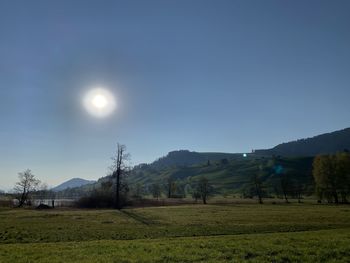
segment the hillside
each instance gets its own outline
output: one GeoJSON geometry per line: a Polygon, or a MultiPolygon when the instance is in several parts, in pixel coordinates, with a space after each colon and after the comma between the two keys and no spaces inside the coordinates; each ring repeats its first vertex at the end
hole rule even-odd
{"type": "MultiPolygon", "coordinates": [[[[257,150],[253,153],[247,154],[246,158],[242,154],[234,153],[222,153],[198,152],[183,150],[169,152],[166,156],[162,157],[150,164],[141,164],[134,167],[131,173],[128,177],[128,182],[131,190],[135,189],[136,185],[141,186],[145,193],[149,193],[152,185],[159,184],[164,192],[168,179],[176,182],[177,194],[181,195],[190,193],[193,186],[201,176],[207,177],[214,188],[217,194],[228,193],[240,193],[247,192],[251,186],[251,179],[254,174],[261,172],[261,167],[263,167],[263,182],[267,188],[278,187],[280,178],[275,174],[274,169],[275,165],[281,165],[286,173],[294,183],[300,184],[309,189],[313,188],[312,167],[313,156],[323,153],[334,153],[346,149],[350,149],[350,128],[338,131],[320,135],[314,137],[286,143],[282,143],[271,149],[263,150],[257,150]],[[273,156],[281,156],[278,160],[273,156]]],[[[92,187],[81,187],[76,190],[85,192],[92,187]]],[[[109,179],[106,177],[100,179],[95,186],[99,187],[100,183],[109,179]]]]}
{"type": "Polygon", "coordinates": [[[74,178],[72,179],[67,181],[51,189],[52,191],[57,192],[65,190],[71,188],[69,189],[74,188],[81,187],[86,185],[95,183],[95,181],[92,181],[79,178],[74,178]]]}
{"type": "Polygon", "coordinates": [[[350,128],[337,131],[320,135],[314,137],[280,144],[271,149],[263,150],[256,150],[255,154],[265,155],[269,155],[292,156],[314,156],[318,154],[328,154],[350,149],[350,128]]]}
{"type": "Polygon", "coordinates": [[[148,165],[151,167],[158,169],[173,166],[190,166],[196,164],[203,163],[207,163],[208,160],[213,161],[218,161],[222,159],[231,159],[242,155],[238,154],[226,153],[204,152],[197,152],[185,150],[180,150],[176,151],[169,152],[166,156],[160,158],[148,165]]]}
{"type": "Polygon", "coordinates": [[[293,182],[298,183],[311,187],[312,185],[312,177],[311,170],[313,158],[308,157],[302,158],[284,158],[277,160],[267,157],[262,157],[252,154],[245,158],[241,155],[226,161],[212,161],[208,164],[202,163],[189,166],[175,166],[158,169],[151,165],[135,168],[128,179],[131,188],[141,184],[147,193],[154,184],[158,184],[165,188],[169,179],[176,182],[177,194],[181,195],[190,193],[192,188],[201,176],[206,176],[214,188],[217,194],[230,193],[242,193],[251,189],[252,179],[252,175],[259,173],[262,166],[264,174],[263,181],[269,189],[274,185],[279,185],[280,178],[275,174],[274,169],[277,164],[283,166],[284,172],[288,174],[293,182]]]}

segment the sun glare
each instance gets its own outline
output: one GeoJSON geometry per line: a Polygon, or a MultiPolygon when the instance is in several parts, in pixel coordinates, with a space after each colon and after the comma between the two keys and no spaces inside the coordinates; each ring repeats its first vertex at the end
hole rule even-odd
{"type": "Polygon", "coordinates": [[[108,104],[108,102],[105,96],[98,94],[100,95],[96,95],[93,99],[92,102],[95,107],[99,109],[105,108],[108,104]]]}
{"type": "Polygon", "coordinates": [[[116,104],[115,99],[112,93],[109,91],[105,89],[101,88],[97,88],[89,91],[84,97],[83,102],[84,106],[88,113],[89,113],[93,116],[98,117],[105,117],[109,115],[115,110],[116,104]]]}

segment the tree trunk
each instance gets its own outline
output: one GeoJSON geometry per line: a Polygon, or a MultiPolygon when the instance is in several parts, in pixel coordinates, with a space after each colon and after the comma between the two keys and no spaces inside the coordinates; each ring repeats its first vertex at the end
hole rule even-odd
{"type": "Polygon", "coordinates": [[[261,194],[259,192],[258,196],[259,200],[259,204],[263,204],[263,202],[261,194]]]}
{"type": "Polygon", "coordinates": [[[120,210],[121,206],[120,208],[120,169],[117,170],[116,179],[116,209],[120,210]]]}
{"type": "Polygon", "coordinates": [[[263,204],[261,189],[261,185],[259,183],[257,178],[255,178],[255,182],[256,192],[259,200],[259,204],[263,204]]]}
{"type": "Polygon", "coordinates": [[[285,191],[283,191],[286,204],[287,203],[289,203],[287,196],[285,191]]]}
{"type": "Polygon", "coordinates": [[[338,195],[336,191],[333,191],[333,195],[335,203],[338,204],[339,203],[338,196],[338,195]]]}

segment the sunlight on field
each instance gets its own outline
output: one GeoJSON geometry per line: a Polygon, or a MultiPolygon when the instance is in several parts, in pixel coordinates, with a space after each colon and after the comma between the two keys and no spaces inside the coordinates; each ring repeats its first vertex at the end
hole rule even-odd
{"type": "Polygon", "coordinates": [[[146,262],[198,262],[205,259],[212,262],[249,260],[253,262],[292,262],[296,260],[305,262],[318,261],[329,259],[343,259],[350,255],[346,248],[350,246],[350,206],[309,205],[311,204],[270,205],[242,204],[244,205],[190,205],[167,207],[125,209],[120,212],[112,210],[77,210],[61,209],[46,211],[23,209],[0,209],[0,262],[49,262],[87,262],[112,261],[115,256],[128,262],[136,262],[141,258],[146,262]]]}

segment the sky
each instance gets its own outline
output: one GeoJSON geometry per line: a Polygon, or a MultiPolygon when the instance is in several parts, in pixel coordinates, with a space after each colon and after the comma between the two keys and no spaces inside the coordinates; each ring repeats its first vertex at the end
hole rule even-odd
{"type": "Polygon", "coordinates": [[[188,149],[193,151],[238,152],[249,152],[253,149],[270,148],[280,143],[350,127],[350,1],[293,0],[279,1],[214,0],[106,1],[64,1],[0,1],[0,189],[10,189],[17,180],[18,173],[28,168],[42,181],[53,186],[74,177],[97,179],[106,175],[118,142],[126,145],[131,157],[131,164],[151,162],[173,150],[188,149]],[[91,115],[82,104],[85,94],[97,87],[102,87],[112,93],[116,101],[116,110],[102,118],[91,115]]]}

